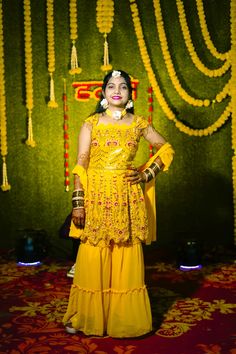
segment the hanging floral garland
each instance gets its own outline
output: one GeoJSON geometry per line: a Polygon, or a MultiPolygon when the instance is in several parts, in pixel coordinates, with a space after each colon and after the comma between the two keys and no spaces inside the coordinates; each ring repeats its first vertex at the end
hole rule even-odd
{"type": "Polygon", "coordinates": [[[236,4],[234,0],[231,0],[230,18],[231,24],[231,50],[232,72],[231,86],[232,106],[232,148],[233,152],[232,163],[232,169],[233,189],[233,193],[234,215],[234,230],[235,244],[236,242],[236,88],[235,84],[236,80],[236,4]]]}
{"type": "MultiPolygon", "coordinates": [[[[199,18],[200,25],[203,38],[208,49],[214,57],[223,61],[229,59],[230,55],[230,51],[229,51],[225,53],[219,53],[215,47],[211,39],[208,29],[205,16],[203,4],[202,0],[196,0],[197,10],[199,18]]],[[[232,1],[234,0],[230,0],[232,1]]]]}
{"type": "Polygon", "coordinates": [[[54,32],[54,0],[47,0],[47,36],[48,44],[47,48],[48,52],[48,70],[50,77],[50,98],[48,103],[48,107],[52,108],[56,108],[59,106],[58,105],[55,99],[54,83],[53,74],[55,71],[55,53],[54,32]]]}
{"type": "Polygon", "coordinates": [[[0,140],[1,154],[3,163],[2,168],[2,183],[1,187],[2,191],[6,191],[10,190],[11,186],[8,182],[7,171],[6,157],[8,152],[7,139],[7,125],[6,108],[5,85],[5,80],[4,75],[5,71],[4,62],[4,48],[3,25],[3,19],[2,2],[0,2],[0,140]]]}
{"type": "Polygon", "coordinates": [[[112,65],[109,62],[109,53],[107,37],[108,33],[110,33],[113,26],[114,16],[114,1],[112,0],[97,0],[96,13],[96,19],[97,27],[100,33],[104,34],[104,50],[103,65],[101,66],[101,70],[104,71],[108,71],[112,69],[112,65]]]}
{"type": "MultiPolygon", "coordinates": [[[[160,0],[153,0],[154,7],[155,11],[157,30],[159,34],[160,41],[162,52],[167,69],[168,72],[173,85],[181,98],[191,105],[200,107],[203,106],[208,107],[213,101],[217,101],[215,97],[213,100],[205,99],[203,100],[194,98],[187,93],[183,88],[180,83],[176,73],[172,59],[170,54],[167,40],[165,31],[161,8],[160,4],[160,0]]],[[[222,93],[219,97],[223,97],[222,93]]],[[[222,92],[225,89],[223,88],[222,92]]]]}
{"type": "Polygon", "coordinates": [[[70,183],[69,176],[69,143],[68,122],[69,118],[68,113],[67,92],[66,87],[66,81],[64,78],[64,84],[63,101],[64,121],[64,126],[63,124],[64,132],[64,169],[65,169],[64,173],[65,179],[65,191],[68,192],[70,188],[69,187],[70,183]]]}
{"type": "Polygon", "coordinates": [[[226,122],[230,115],[231,111],[231,103],[230,101],[221,115],[215,123],[206,128],[202,129],[193,129],[188,127],[183,123],[178,120],[166,101],[162,93],[154,73],[151,65],[151,61],[149,56],[145,42],[137,5],[135,2],[137,0],[130,0],[130,5],[135,32],[136,34],[140,52],[143,63],[148,75],[149,81],[152,87],[156,97],[163,111],[166,115],[168,119],[174,122],[176,127],[182,132],[188,135],[193,136],[205,136],[213,134],[216,131],[226,122]]]}
{"type": "Polygon", "coordinates": [[[33,79],[32,56],[32,41],[31,18],[31,5],[30,0],[24,0],[24,29],[25,51],[25,71],[26,93],[26,107],[28,111],[28,137],[26,143],[28,146],[35,147],[36,144],[33,138],[32,114],[33,106],[33,79]]]}
{"type": "Polygon", "coordinates": [[[80,74],[82,71],[78,64],[78,60],[77,51],[75,44],[78,37],[77,30],[77,0],[70,0],[69,6],[70,20],[70,38],[72,42],[71,57],[71,68],[69,71],[70,75],[80,74]]]}
{"type": "MultiPolygon", "coordinates": [[[[152,124],[153,120],[153,90],[151,86],[148,89],[148,119],[149,124],[152,124]]],[[[150,143],[149,148],[149,157],[151,158],[153,155],[153,147],[150,143]]]]}
{"type": "Polygon", "coordinates": [[[209,77],[216,77],[223,76],[229,69],[231,64],[229,59],[225,61],[223,65],[220,68],[216,69],[210,69],[205,66],[201,61],[197,54],[191,39],[189,28],[187,23],[186,16],[183,3],[182,0],[176,0],[177,7],[178,11],[179,20],[185,43],[190,55],[193,62],[197,69],[209,77]]]}

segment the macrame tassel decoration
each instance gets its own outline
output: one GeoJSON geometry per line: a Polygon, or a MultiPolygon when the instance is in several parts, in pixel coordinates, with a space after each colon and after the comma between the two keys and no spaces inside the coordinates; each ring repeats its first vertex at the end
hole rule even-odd
{"type": "Polygon", "coordinates": [[[9,191],[11,188],[10,184],[8,183],[7,170],[6,160],[5,156],[1,159],[3,159],[2,174],[2,183],[1,187],[2,191],[9,191]]]}

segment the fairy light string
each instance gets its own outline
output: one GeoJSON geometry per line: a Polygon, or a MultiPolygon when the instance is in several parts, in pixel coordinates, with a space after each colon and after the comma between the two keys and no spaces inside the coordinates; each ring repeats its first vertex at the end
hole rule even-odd
{"type": "Polygon", "coordinates": [[[114,1],[112,0],[97,0],[96,13],[96,21],[97,27],[100,33],[102,33],[104,37],[104,48],[103,65],[101,66],[101,70],[106,72],[112,69],[112,66],[109,61],[109,54],[108,35],[111,31],[113,26],[114,16],[114,1]]]}
{"type": "Polygon", "coordinates": [[[7,124],[6,107],[5,84],[5,74],[4,51],[4,44],[3,21],[3,15],[2,2],[0,2],[0,145],[2,161],[2,182],[1,187],[2,191],[10,191],[11,187],[8,181],[7,170],[7,163],[6,158],[8,153],[7,138],[7,124]]]}
{"type": "Polygon", "coordinates": [[[70,25],[70,38],[72,43],[71,54],[71,61],[70,59],[71,64],[71,68],[68,72],[72,75],[79,74],[83,71],[82,70],[79,66],[78,62],[78,58],[76,46],[76,41],[78,37],[77,28],[77,0],[70,0],[69,5],[70,25]]]}
{"type": "Polygon", "coordinates": [[[55,53],[54,32],[54,0],[47,0],[46,4],[47,10],[47,38],[48,44],[47,42],[48,66],[48,70],[50,78],[50,91],[49,98],[48,107],[52,108],[56,108],[59,106],[58,105],[55,98],[54,79],[53,75],[55,71],[55,53]]]}
{"type": "Polygon", "coordinates": [[[31,147],[36,147],[36,142],[34,141],[33,134],[32,111],[34,106],[33,99],[33,77],[32,54],[32,40],[31,17],[31,4],[30,0],[24,0],[24,33],[25,55],[25,74],[26,96],[26,106],[28,113],[28,136],[26,140],[26,144],[31,147]]]}

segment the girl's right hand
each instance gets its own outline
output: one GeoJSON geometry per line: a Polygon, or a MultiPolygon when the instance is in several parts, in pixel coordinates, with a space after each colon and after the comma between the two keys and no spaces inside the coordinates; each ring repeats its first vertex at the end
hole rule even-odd
{"type": "Polygon", "coordinates": [[[76,227],[78,227],[80,229],[84,229],[85,225],[85,210],[84,208],[80,208],[78,209],[73,209],[72,212],[72,220],[76,227]]]}

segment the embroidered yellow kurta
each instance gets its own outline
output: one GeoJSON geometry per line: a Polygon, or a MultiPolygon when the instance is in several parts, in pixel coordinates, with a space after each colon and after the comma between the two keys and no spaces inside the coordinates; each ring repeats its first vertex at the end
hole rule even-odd
{"type": "Polygon", "coordinates": [[[142,188],[139,184],[132,185],[126,181],[125,174],[134,167],[134,159],[138,148],[138,144],[142,133],[142,129],[147,128],[148,122],[141,117],[135,117],[131,125],[97,124],[98,118],[96,114],[85,121],[92,124],[92,131],[90,157],[89,166],[87,170],[87,177],[85,199],[86,221],[84,230],[81,232],[72,225],[71,236],[75,236],[79,232],[81,240],[88,240],[91,244],[95,245],[102,240],[107,246],[112,239],[115,243],[126,242],[133,242],[138,239],[144,242],[148,236],[148,220],[142,188]]]}

